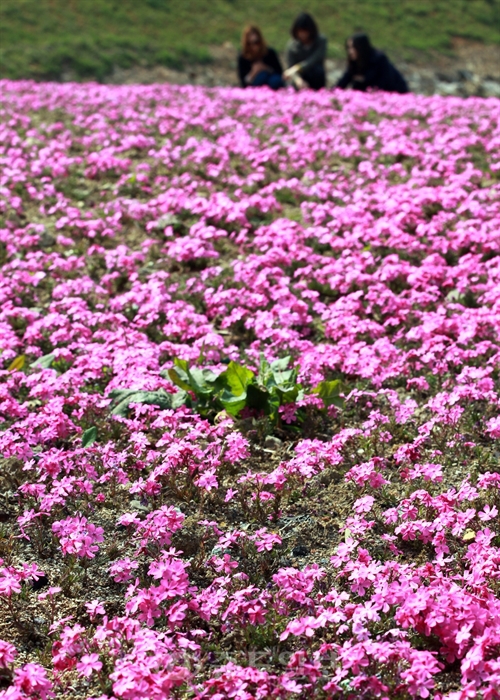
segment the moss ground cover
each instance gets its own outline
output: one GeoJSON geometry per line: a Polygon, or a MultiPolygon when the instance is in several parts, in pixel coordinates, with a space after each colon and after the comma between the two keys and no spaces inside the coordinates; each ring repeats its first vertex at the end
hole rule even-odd
{"type": "Polygon", "coordinates": [[[18,700],[72,697],[131,699],[389,698],[492,699],[500,696],[499,390],[500,102],[495,100],[345,93],[301,93],[163,86],[116,87],[0,82],[0,458],[0,699],[18,700]]]}
{"type": "MultiPolygon", "coordinates": [[[[294,15],[303,10],[303,3],[293,0],[285,3],[281,0],[215,0],[209,3],[198,0],[145,0],[141,2],[108,0],[4,0],[0,4],[0,77],[56,79],[69,70],[78,77],[104,79],[112,72],[114,66],[126,68],[136,65],[165,65],[176,68],[184,63],[206,61],[210,58],[207,47],[229,41],[238,46],[242,26],[249,20],[257,21],[265,27],[267,37],[280,51],[283,47],[294,15]]],[[[500,0],[421,0],[417,3],[406,0],[337,0],[334,4],[311,0],[307,8],[314,13],[330,40],[331,56],[341,55],[344,39],[355,30],[362,29],[371,33],[377,45],[397,55],[412,58],[421,52],[450,51],[453,38],[459,37],[492,44],[500,44],[500,0]]]]}

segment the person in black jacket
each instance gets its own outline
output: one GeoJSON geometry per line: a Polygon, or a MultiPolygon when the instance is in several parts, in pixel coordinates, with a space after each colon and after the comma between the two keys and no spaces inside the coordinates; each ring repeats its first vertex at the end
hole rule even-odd
{"type": "Polygon", "coordinates": [[[405,79],[395,66],[391,63],[385,54],[373,47],[368,36],[362,32],[350,37],[346,42],[347,62],[347,68],[344,74],[337,83],[337,87],[345,88],[350,85],[353,89],[364,91],[370,88],[403,94],[409,92],[408,86],[405,79]]]}
{"type": "Polygon", "coordinates": [[[279,58],[275,50],[266,45],[261,30],[255,25],[250,25],[245,28],[242,37],[242,49],[238,59],[238,76],[242,87],[255,86],[267,86],[275,90],[284,86],[283,71],[279,58]]]}
{"type": "Polygon", "coordinates": [[[295,20],[291,28],[291,39],[288,43],[286,50],[286,56],[287,68],[284,73],[284,79],[291,80],[296,89],[309,88],[318,90],[326,86],[325,62],[327,51],[327,38],[319,33],[318,27],[313,17],[307,13],[301,13],[295,20]]]}

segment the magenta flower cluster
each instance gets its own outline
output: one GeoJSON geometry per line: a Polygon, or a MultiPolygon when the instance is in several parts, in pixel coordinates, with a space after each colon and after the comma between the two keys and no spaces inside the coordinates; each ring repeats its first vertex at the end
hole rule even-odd
{"type": "Polygon", "coordinates": [[[358,698],[500,699],[500,474],[498,468],[500,429],[500,100],[326,92],[304,93],[166,86],[55,85],[0,81],[0,421],[1,484],[0,515],[0,700],[38,700],[77,696],[95,700],[358,698]],[[178,389],[168,378],[176,357],[219,374],[231,360],[257,371],[262,354],[270,362],[289,355],[306,393],[280,407],[277,435],[256,409],[233,418],[221,412],[209,420],[172,400],[178,389]],[[313,389],[323,380],[341,380],[343,401],[320,413],[313,389]],[[130,391],[128,412],[113,413],[119,391],[130,391]]]}

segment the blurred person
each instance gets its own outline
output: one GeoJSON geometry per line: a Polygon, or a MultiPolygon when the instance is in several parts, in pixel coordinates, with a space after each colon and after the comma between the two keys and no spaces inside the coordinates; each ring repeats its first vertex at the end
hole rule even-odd
{"type": "Polygon", "coordinates": [[[384,53],[373,47],[367,34],[363,33],[357,33],[348,38],[346,43],[347,63],[346,71],[337,83],[337,87],[344,88],[350,86],[356,90],[365,91],[370,88],[374,88],[385,91],[404,94],[410,92],[405,79],[384,53]]]}
{"type": "Polygon", "coordinates": [[[242,36],[242,48],[238,58],[238,76],[242,87],[255,86],[268,86],[274,90],[284,87],[283,70],[278,56],[275,50],[267,46],[260,29],[255,25],[248,25],[244,30],[242,36]]]}
{"type": "Polygon", "coordinates": [[[316,22],[310,14],[302,13],[295,20],[291,29],[291,38],[286,49],[286,58],[287,68],[284,73],[284,78],[291,81],[297,89],[310,88],[317,90],[326,86],[325,62],[327,50],[327,40],[325,36],[320,35],[316,22]]]}

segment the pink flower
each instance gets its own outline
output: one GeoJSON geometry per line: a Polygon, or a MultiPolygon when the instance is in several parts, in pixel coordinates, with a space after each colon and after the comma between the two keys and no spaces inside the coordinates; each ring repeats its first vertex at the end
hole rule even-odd
{"type": "Polygon", "coordinates": [[[13,662],[17,655],[16,648],[10,643],[0,639],[0,667],[6,667],[13,662]]]}
{"type": "Polygon", "coordinates": [[[94,653],[87,655],[83,655],[80,660],[76,665],[76,669],[82,676],[87,677],[91,676],[93,672],[99,672],[102,668],[102,663],[99,658],[98,654],[94,653]]]}
{"type": "Polygon", "coordinates": [[[486,522],[495,518],[499,513],[498,509],[494,504],[492,508],[488,504],[484,506],[483,511],[479,512],[478,516],[481,520],[486,522]]]}
{"type": "Polygon", "coordinates": [[[289,622],[284,632],[280,636],[280,641],[286,640],[290,634],[297,636],[303,636],[310,637],[314,636],[315,632],[321,625],[321,621],[311,616],[306,616],[289,622]]]}
{"type": "Polygon", "coordinates": [[[296,421],[297,410],[297,406],[293,403],[289,403],[281,406],[278,409],[282,419],[285,423],[290,424],[296,421]]]}
{"type": "Polygon", "coordinates": [[[500,416],[496,417],[492,418],[486,423],[486,431],[490,437],[495,438],[500,438],[500,416]]]}
{"type": "Polygon", "coordinates": [[[61,587],[56,586],[54,587],[50,587],[45,591],[41,593],[37,596],[40,601],[43,601],[49,598],[51,599],[62,591],[61,587]]]}
{"type": "Polygon", "coordinates": [[[118,524],[123,525],[121,526],[129,527],[133,525],[139,525],[141,521],[137,516],[137,512],[133,511],[135,512],[130,513],[126,513],[121,516],[118,520],[118,524]]]}
{"type": "Polygon", "coordinates": [[[265,527],[261,529],[256,531],[250,538],[254,541],[256,548],[258,552],[269,551],[273,549],[274,545],[279,545],[283,542],[280,537],[274,533],[269,533],[265,527]]]}
{"type": "Polygon", "coordinates": [[[217,572],[223,572],[229,574],[233,571],[232,570],[238,567],[238,562],[232,560],[229,554],[224,554],[222,558],[214,556],[209,561],[217,572]]]}
{"type": "Polygon", "coordinates": [[[374,497],[368,495],[363,497],[356,500],[353,506],[354,511],[358,514],[368,513],[372,508],[375,501],[374,497]]]}
{"type": "Polygon", "coordinates": [[[96,545],[104,540],[104,531],[102,527],[96,526],[88,521],[85,517],[78,515],[75,517],[69,517],[64,520],[54,522],[52,526],[52,530],[59,538],[63,555],[75,555],[79,557],[93,558],[100,547],[96,545]]]}
{"type": "Polygon", "coordinates": [[[109,571],[115,582],[122,583],[130,580],[133,575],[133,571],[138,569],[139,563],[127,557],[121,560],[117,560],[110,565],[109,571]]]}
{"type": "Polygon", "coordinates": [[[85,607],[90,618],[93,619],[99,615],[105,615],[105,609],[102,603],[98,600],[93,600],[93,601],[85,603],[85,607]]]}
{"type": "Polygon", "coordinates": [[[21,592],[21,584],[22,578],[20,574],[14,570],[4,568],[0,570],[0,596],[5,596],[10,598],[12,594],[21,592]]]}
{"type": "Polygon", "coordinates": [[[52,684],[47,677],[46,670],[38,664],[32,663],[28,663],[23,666],[15,670],[14,686],[29,696],[34,695],[42,700],[47,700],[54,697],[52,690],[52,684]]]}

